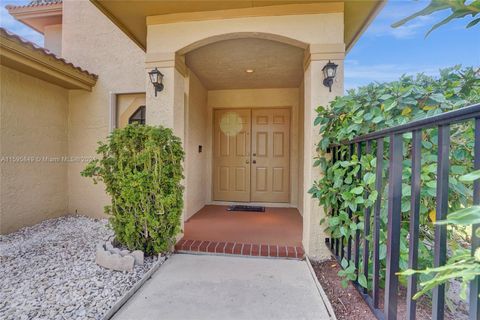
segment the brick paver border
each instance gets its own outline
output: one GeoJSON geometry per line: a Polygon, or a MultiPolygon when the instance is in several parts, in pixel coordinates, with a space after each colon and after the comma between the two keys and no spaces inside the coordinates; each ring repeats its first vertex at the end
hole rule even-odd
{"type": "Polygon", "coordinates": [[[175,246],[175,252],[199,252],[221,254],[232,255],[257,256],[279,258],[302,259],[304,258],[305,254],[304,250],[302,246],[266,245],[268,244],[252,244],[228,242],[206,241],[182,239],[175,246]]]}

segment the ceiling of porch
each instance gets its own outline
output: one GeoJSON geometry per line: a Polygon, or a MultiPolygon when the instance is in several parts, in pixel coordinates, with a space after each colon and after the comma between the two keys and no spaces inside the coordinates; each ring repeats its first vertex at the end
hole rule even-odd
{"type": "Polygon", "coordinates": [[[207,89],[233,89],[256,88],[293,88],[299,86],[303,78],[303,66],[304,50],[294,46],[270,40],[250,38],[226,40],[207,45],[187,53],[186,58],[186,64],[198,77],[207,89]],[[247,70],[254,70],[249,74],[247,70]]]}

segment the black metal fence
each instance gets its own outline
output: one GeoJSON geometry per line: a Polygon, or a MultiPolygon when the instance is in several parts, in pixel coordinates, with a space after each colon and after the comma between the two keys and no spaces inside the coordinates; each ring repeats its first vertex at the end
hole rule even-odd
{"type": "MultiPolygon", "coordinates": [[[[422,130],[438,128],[438,151],[436,205],[436,221],[445,219],[448,211],[450,135],[450,125],[471,120],[475,121],[474,164],[475,171],[480,169],[480,104],[471,106],[364,135],[338,145],[333,145],[329,148],[334,162],[350,157],[356,152],[358,158],[362,157],[364,146],[366,154],[372,154],[372,145],[376,145],[376,189],[379,195],[373,207],[373,216],[370,208],[364,208],[364,231],[357,230],[352,238],[330,238],[325,241],[338,261],[344,258],[351,262],[352,255],[356,270],[362,270],[368,282],[369,276],[369,263],[372,262],[373,274],[371,293],[354,281],[355,286],[378,319],[397,319],[399,279],[396,274],[399,270],[400,249],[403,149],[403,134],[412,133],[411,162],[411,199],[409,241],[409,268],[417,269],[420,218],[421,162],[422,130]],[[383,172],[384,142],[385,138],[389,138],[389,152],[388,193],[387,244],[386,267],[383,310],[379,308],[380,290],[380,227],[381,197],[384,186],[382,176],[383,172]],[[373,254],[370,256],[368,238],[371,233],[373,244],[373,254]],[[349,148],[348,154],[340,153],[341,146],[349,148]],[[368,257],[362,261],[362,268],[359,269],[360,256],[368,257]]],[[[434,231],[434,243],[433,254],[435,267],[445,265],[447,257],[447,227],[443,225],[436,225],[434,231]]],[[[434,288],[432,295],[432,319],[444,319],[445,303],[445,285],[434,288]]],[[[480,320],[480,310],[479,295],[480,279],[478,278],[471,282],[469,300],[469,318],[480,320]]],[[[408,279],[406,302],[407,308],[407,319],[416,319],[416,301],[411,299],[417,291],[417,275],[411,275],[408,279]]],[[[473,186],[473,205],[480,205],[480,181],[476,180],[473,186]]],[[[479,238],[472,231],[472,253],[480,244],[479,238]]],[[[353,212],[348,211],[350,218],[353,212]]]]}

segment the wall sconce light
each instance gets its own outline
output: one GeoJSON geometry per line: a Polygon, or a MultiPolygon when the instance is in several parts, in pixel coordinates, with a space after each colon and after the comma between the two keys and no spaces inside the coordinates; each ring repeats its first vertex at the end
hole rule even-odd
{"type": "Polygon", "coordinates": [[[333,63],[329,60],[329,62],[323,67],[322,71],[324,75],[324,79],[323,82],[324,86],[328,87],[329,88],[329,92],[331,92],[331,88],[333,84],[333,81],[336,75],[336,71],[338,66],[337,64],[333,63]]]}
{"type": "Polygon", "coordinates": [[[155,69],[149,72],[149,75],[151,82],[153,85],[155,89],[155,97],[157,96],[157,92],[161,92],[164,89],[163,80],[164,75],[155,67],[155,69]]]}

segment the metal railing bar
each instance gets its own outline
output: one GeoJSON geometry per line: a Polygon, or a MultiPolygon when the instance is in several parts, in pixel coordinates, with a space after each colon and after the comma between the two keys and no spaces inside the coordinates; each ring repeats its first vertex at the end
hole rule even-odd
{"type": "Polygon", "coordinates": [[[392,134],[390,138],[389,167],[389,180],[388,203],[387,238],[387,267],[386,272],[384,312],[387,320],[392,320],[397,318],[398,286],[398,277],[396,274],[399,269],[400,232],[401,214],[402,184],[403,139],[402,134],[392,134]]]}
{"type": "MultiPolygon", "coordinates": [[[[480,300],[479,296],[480,292],[480,276],[477,276],[470,284],[470,292],[469,319],[472,320],[480,320],[480,300]]],[[[475,135],[474,158],[474,169],[479,171],[480,167],[480,117],[475,118],[475,135]]],[[[473,189],[473,205],[480,205],[480,179],[478,179],[474,182],[473,189]]],[[[477,225],[472,226],[472,256],[476,249],[480,247],[480,237],[477,237],[474,231],[475,229],[480,227],[480,224],[475,224],[477,225]]]]}
{"type": "Polygon", "coordinates": [[[364,288],[360,285],[357,283],[353,283],[354,286],[360,294],[367,304],[372,312],[378,320],[383,320],[386,318],[385,317],[382,310],[379,309],[374,307],[373,300],[369,295],[364,293],[363,290],[364,288]]]}
{"type": "MultiPolygon", "coordinates": [[[[363,288],[363,293],[368,295],[368,289],[369,267],[368,269],[369,263],[369,244],[368,237],[370,234],[370,225],[371,207],[365,207],[364,214],[364,221],[363,244],[363,260],[362,267],[363,273],[367,281],[367,288],[363,288]]],[[[372,145],[372,141],[367,141],[365,151],[367,155],[371,153],[372,145]]],[[[367,200],[370,194],[367,190],[364,195],[365,200],[366,198],[367,200]]]]}
{"type": "MultiPolygon", "coordinates": [[[[337,150],[336,152],[337,147],[333,147],[332,160],[333,164],[334,163],[337,161],[337,150]]],[[[330,250],[333,250],[336,239],[335,240],[331,234],[330,239],[330,250]]],[[[332,209],[332,216],[337,216],[336,209],[332,209]]]]}
{"type": "MultiPolygon", "coordinates": [[[[350,235],[347,240],[347,258],[348,262],[350,262],[352,257],[352,238],[350,235]]],[[[347,159],[351,160],[354,154],[355,150],[355,146],[352,142],[349,146],[349,158],[347,159]]],[[[348,212],[348,216],[351,221],[352,217],[352,211],[350,208],[346,211],[348,212]]]]}
{"type": "Polygon", "coordinates": [[[480,117],[480,104],[476,104],[470,106],[447,112],[422,119],[417,120],[404,124],[393,127],[380,130],[374,132],[359,136],[349,141],[343,141],[339,144],[346,144],[360,142],[382,138],[395,134],[401,134],[411,132],[416,130],[432,128],[438,126],[457,123],[466,120],[480,117]]]}
{"type": "MultiPolygon", "coordinates": [[[[356,275],[356,279],[358,280],[359,272],[358,273],[359,268],[360,254],[359,246],[360,242],[360,229],[359,231],[358,228],[355,230],[354,241],[354,262],[355,268],[357,271],[356,275]]],[[[358,161],[360,161],[362,156],[362,144],[360,143],[356,143],[356,149],[357,153],[358,161]]],[[[362,177],[362,175],[361,168],[357,173],[357,177],[356,177],[358,181],[361,181],[362,177]]],[[[354,220],[355,223],[358,224],[358,215],[354,220]]]]}
{"type": "MultiPolygon", "coordinates": [[[[338,256],[339,254],[340,247],[340,243],[341,239],[340,238],[336,238],[335,241],[335,255],[338,256]]],[[[333,149],[335,150],[337,157],[336,155],[336,160],[339,160],[341,156],[341,147],[339,146],[333,149]]],[[[339,214],[339,212],[336,213],[339,214]]]]}
{"type": "MultiPolygon", "coordinates": [[[[445,220],[448,212],[449,167],[450,137],[450,125],[440,125],[438,129],[438,153],[437,176],[436,211],[436,221],[445,220]]],[[[446,263],[447,243],[447,229],[446,225],[435,225],[434,246],[434,267],[442,266],[446,263]]],[[[439,285],[433,289],[432,302],[432,318],[438,320],[444,320],[445,302],[445,285],[439,285]]]]}
{"type": "MultiPolygon", "coordinates": [[[[345,255],[345,238],[346,237],[342,236],[340,238],[340,258],[342,261],[345,255]]],[[[347,155],[346,152],[342,154],[341,155],[341,159],[342,161],[347,159],[347,155]]]]}
{"type": "Polygon", "coordinates": [[[372,295],[374,308],[379,308],[379,298],[380,276],[380,261],[379,257],[380,243],[380,234],[381,220],[380,216],[381,210],[381,205],[383,186],[383,166],[384,144],[384,139],[382,138],[377,139],[376,162],[376,176],[375,187],[378,194],[374,208],[374,216],[372,240],[373,240],[373,276],[372,295]]]}
{"type": "MultiPolygon", "coordinates": [[[[409,268],[417,271],[418,263],[419,228],[420,211],[421,173],[421,158],[422,136],[422,130],[417,130],[413,132],[412,139],[411,162],[412,160],[411,173],[411,202],[410,219],[409,242],[409,268]]],[[[407,286],[407,320],[416,320],[416,301],[412,299],[417,291],[417,274],[409,276],[407,286]]]]}

